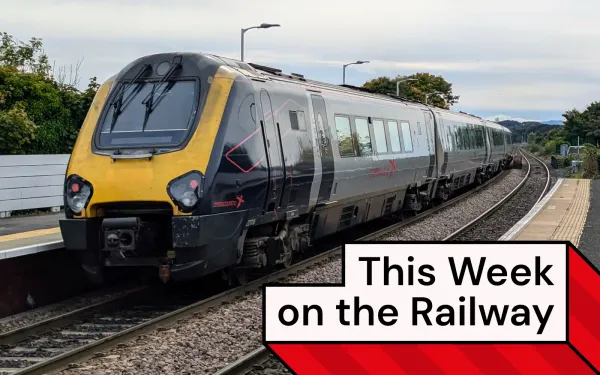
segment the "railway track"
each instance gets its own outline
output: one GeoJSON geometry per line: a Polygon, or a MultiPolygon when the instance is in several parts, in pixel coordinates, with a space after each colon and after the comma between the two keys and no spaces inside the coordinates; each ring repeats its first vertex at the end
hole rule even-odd
{"type": "MultiPolygon", "coordinates": [[[[543,190],[536,203],[537,204],[549,190],[550,178],[550,173],[545,163],[540,159],[531,154],[520,151],[527,162],[527,171],[524,177],[521,181],[512,191],[496,204],[473,220],[453,233],[444,238],[443,241],[450,241],[457,237],[481,221],[491,216],[501,207],[519,192],[531,176],[532,170],[532,164],[525,154],[542,164],[546,169],[547,182],[543,190]]],[[[218,371],[215,375],[245,375],[250,373],[254,369],[263,365],[274,358],[265,347],[261,347],[246,355],[230,365],[218,371]]],[[[387,227],[380,231],[373,233],[374,237],[369,236],[366,240],[373,239],[389,231],[387,227]]],[[[399,226],[390,230],[398,230],[399,226]]]]}
{"type": "MultiPolygon", "coordinates": [[[[43,374],[68,368],[71,363],[82,361],[124,342],[157,329],[166,327],[185,317],[200,313],[212,307],[220,305],[258,289],[264,284],[287,277],[315,265],[341,255],[341,246],[337,246],[283,269],[254,280],[243,286],[222,291],[212,295],[202,295],[195,292],[179,293],[171,298],[170,294],[163,294],[160,303],[156,303],[156,290],[146,287],[142,287],[124,296],[118,297],[102,303],[84,308],[0,335],[0,375],[43,374]]],[[[365,241],[376,239],[385,234],[421,220],[425,217],[453,205],[490,185],[502,177],[503,172],[482,185],[465,192],[442,204],[429,209],[418,215],[354,239],[365,241]]],[[[253,363],[268,357],[268,353],[258,350],[253,363]]]]}

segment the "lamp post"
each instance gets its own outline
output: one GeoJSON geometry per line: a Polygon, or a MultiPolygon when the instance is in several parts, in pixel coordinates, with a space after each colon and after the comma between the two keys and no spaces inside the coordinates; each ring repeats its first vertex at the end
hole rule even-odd
{"type": "Polygon", "coordinates": [[[369,61],[357,61],[355,62],[343,65],[343,83],[345,86],[345,71],[347,66],[357,64],[362,64],[369,63],[369,61]]]}
{"type": "Polygon", "coordinates": [[[248,30],[255,29],[265,29],[273,27],[280,27],[280,25],[278,24],[274,24],[262,23],[262,24],[258,26],[254,26],[247,28],[242,28],[241,31],[241,61],[244,61],[244,35],[248,30]]]}
{"type": "Polygon", "coordinates": [[[399,96],[400,88],[399,90],[400,84],[400,83],[412,81],[416,81],[418,79],[410,78],[406,78],[408,79],[403,79],[396,82],[396,96],[399,96]]]}
{"type": "Polygon", "coordinates": [[[428,97],[432,95],[439,95],[444,93],[438,92],[432,92],[434,93],[429,93],[425,94],[425,105],[429,104],[428,103],[428,97]]]}

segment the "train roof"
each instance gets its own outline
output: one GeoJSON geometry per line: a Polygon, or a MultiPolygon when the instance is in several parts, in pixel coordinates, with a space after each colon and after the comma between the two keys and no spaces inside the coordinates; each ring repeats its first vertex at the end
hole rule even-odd
{"type": "Polygon", "coordinates": [[[314,90],[326,90],[356,96],[361,96],[398,103],[402,103],[408,106],[418,107],[423,109],[430,108],[435,108],[435,110],[463,117],[468,117],[481,122],[487,126],[508,132],[511,132],[507,128],[495,122],[484,119],[478,116],[461,111],[457,112],[437,107],[426,105],[420,102],[397,96],[390,94],[386,95],[374,92],[365,88],[348,85],[339,85],[307,79],[302,74],[294,73],[284,73],[279,69],[267,66],[243,62],[242,61],[221,56],[202,53],[198,55],[203,55],[221,61],[226,65],[233,68],[248,77],[260,78],[300,85],[311,88],[314,90]]]}

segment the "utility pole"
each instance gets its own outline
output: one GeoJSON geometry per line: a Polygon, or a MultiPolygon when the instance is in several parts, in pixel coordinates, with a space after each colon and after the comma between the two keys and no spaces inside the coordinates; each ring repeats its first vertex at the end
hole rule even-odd
{"type": "Polygon", "coordinates": [[[278,24],[274,24],[262,23],[262,24],[258,26],[254,26],[247,28],[242,28],[241,31],[241,61],[244,61],[244,35],[248,30],[255,29],[265,29],[273,27],[280,27],[280,25],[278,24]]]}
{"type": "Polygon", "coordinates": [[[396,96],[400,96],[399,94],[400,88],[399,90],[400,84],[400,83],[412,81],[417,81],[417,79],[412,78],[408,78],[406,79],[398,80],[396,83],[396,96]]]}
{"type": "Polygon", "coordinates": [[[350,65],[361,64],[369,63],[369,61],[355,61],[357,62],[350,63],[343,65],[343,83],[345,86],[345,75],[346,67],[350,65]]]}

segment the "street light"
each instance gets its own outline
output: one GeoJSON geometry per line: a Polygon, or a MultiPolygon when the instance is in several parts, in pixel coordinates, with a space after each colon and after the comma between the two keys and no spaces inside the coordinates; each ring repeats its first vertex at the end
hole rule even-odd
{"type": "Polygon", "coordinates": [[[248,30],[255,29],[265,29],[273,27],[280,27],[280,25],[278,24],[274,24],[262,23],[262,24],[258,26],[254,26],[247,28],[242,28],[241,31],[241,61],[244,61],[244,35],[248,30]]]}
{"type": "Polygon", "coordinates": [[[431,93],[425,94],[425,105],[429,104],[428,103],[428,97],[432,95],[439,95],[444,93],[441,92],[435,92],[431,93]]]}
{"type": "Polygon", "coordinates": [[[412,78],[408,78],[406,79],[400,80],[396,82],[396,96],[399,96],[399,91],[400,83],[405,82],[413,81],[417,81],[417,79],[412,78]]]}
{"type": "Polygon", "coordinates": [[[369,63],[369,61],[357,61],[355,62],[343,65],[343,83],[345,86],[345,71],[347,66],[357,64],[362,64],[369,63]]]}

